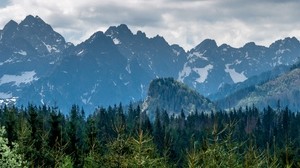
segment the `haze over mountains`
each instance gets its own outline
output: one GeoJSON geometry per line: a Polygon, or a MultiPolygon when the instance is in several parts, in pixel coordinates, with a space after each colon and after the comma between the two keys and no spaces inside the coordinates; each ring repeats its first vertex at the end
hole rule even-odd
{"type": "MultiPolygon", "coordinates": [[[[125,24],[109,27],[106,32],[96,32],[89,38],[76,46],[66,41],[63,36],[56,32],[40,18],[29,15],[19,23],[12,21],[8,22],[0,32],[0,103],[16,100],[18,105],[25,105],[29,102],[40,104],[57,105],[62,109],[68,109],[74,103],[88,110],[92,110],[98,106],[106,106],[121,102],[125,105],[131,101],[137,101],[146,99],[148,87],[152,80],[158,78],[171,77],[186,84],[197,91],[202,95],[208,96],[214,100],[220,100],[241,89],[266,82],[270,79],[285,81],[284,79],[277,79],[281,74],[281,78],[295,76],[297,69],[290,72],[288,66],[295,64],[298,60],[300,55],[300,42],[294,37],[289,37],[275,42],[268,47],[259,46],[252,42],[246,44],[240,48],[234,48],[226,44],[218,45],[213,39],[206,39],[190,51],[186,51],[178,45],[169,45],[162,36],[156,36],[152,38],[147,37],[141,30],[134,34],[125,24]],[[264,72],[272,75],[259,76],[264,72]],[[279,65],[286,68],[278,68],[279,65]]],[[[272,88],[272,84],[266,84],[259,87],[263,90],[272,88]]],[[[235,105],[244,105],[243,100],[235,105]]],[[[294,87],[294,84],[282,87],[294,87]]],[[[254,94],[259,94],[257,87],[254,94]]]]}

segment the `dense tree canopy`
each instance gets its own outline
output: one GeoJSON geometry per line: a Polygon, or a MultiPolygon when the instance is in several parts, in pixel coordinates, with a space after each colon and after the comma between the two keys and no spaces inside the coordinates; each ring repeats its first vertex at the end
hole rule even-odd
{"type": "Polygon", "coordinates": [[[26,107],[10,107],[4,106],[0,108],[0,146],[0,162],[10,164],[12,168],[17,166],[42,167],[281,167],[285,166],[300,167],[300,113],[290,111],[288,107],[273,109],[269,106],[260,112],[255,106],[225,111],[208,112],[196,111],[187,116],[183,110],[178,116],[173,115],[169,116],[167,111],[158,107],[154,115],[154,121],[150,122],[148,115],[141,111],[141,107],[130,104],[127,108],[121,104],[97,109],[90,115],[85,117],[85,112],[76,105],[72,106],[68,115],[63,115],[57,107],[37,106],[30,104],[26,107]]]}

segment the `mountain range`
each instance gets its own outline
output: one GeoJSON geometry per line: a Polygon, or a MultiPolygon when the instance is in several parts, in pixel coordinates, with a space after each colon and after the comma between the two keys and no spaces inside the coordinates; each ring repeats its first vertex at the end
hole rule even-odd
{"type": "MultiPolygon", "coordinates": [[[[143,100],[148,101],[147,94],[150,82],[154,79],[171,77],[185,84],[202,95],[222,104],[220,100],[226,101],[226,98],[241,90],[264,83],[266,85],[260,85],[260,91],[273,85],[265,83],[272,79],[276,81],[278,77],[290,76],[289,67],[299,61],[300,43],[295,37],[289,37],[276,41],[268,47],[257,45],[251,41],[240,48],[235,48],[225,44],[218,46],[215,40],[206,39],[190,51],[186,51],[177,44],[170,45],[164,38],[158,35],[150,38],[142,31],[133,32],[124,24],[109,27],[105,32],[95,32],[88,39],[77,45],[65,41],[64,37],[58,33],[48,24],[43,21],[40,17],[29,15],[22,22],[9,21],[0,32],[0,103],[5,103],[16,100],[17,105],[24,105],[28,103],[56,105],[63,110],[68,110],[74,102],[89,112],[98,106],[106,106],[121,102],[125,104],[131,102],[143,100]]],[[[247,90],[247,94],[254,91],[253,95],[259,94],[259,88],[247,90]]],[[[248,100],[244,99],[231,105],[245,105],[248,100]]]]}

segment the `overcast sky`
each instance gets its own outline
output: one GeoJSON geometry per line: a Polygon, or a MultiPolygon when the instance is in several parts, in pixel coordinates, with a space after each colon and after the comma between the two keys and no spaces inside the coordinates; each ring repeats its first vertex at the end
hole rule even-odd
{"type": "Polygon", "coordinates": [[[152,37],[158,34],[162,36],[171,44],[178,44],[188,50],[194,47],[202,41],[207,38],[215,39],[219,45],[226,43],[234,47],[241,47],[246,43],[252,41],[260,45],[268,46],[277,39],[294,36],[300,39],[300,0],[80,0],[5,0],[0,0],[0,30],[11,19],[17,21],[18,23],[28,15],[37,15],[50,25],[58,32],[64,36],[66,40],[77,44],[91,36],[94,32],[107,30],[109,26],[115,26],[124,23],[135,33],[140,30],[146,33],[148,37],[152,37]]]}

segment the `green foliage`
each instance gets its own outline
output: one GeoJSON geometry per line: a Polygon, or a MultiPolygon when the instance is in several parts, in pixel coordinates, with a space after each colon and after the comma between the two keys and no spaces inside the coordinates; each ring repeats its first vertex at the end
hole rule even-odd
{"type": "Polygon", "coordinates": [[[247,168],[261,168],[268,167],[268,161],[266,157],[267,156],[263,154],[265,153],[259,153],[257,149],[256,149],[252,146],[250,146],[247,150],[244,156],[244,167],[247,168]]]}
{"type": "Polygon", "coordinates": [[[2,127],[0,129],[0,167],[3,168],[13,168],[22,167],[26,167],[27,163],[24,159],[23,155],[19,153],[18,152],[18,144],[14,143],[12,143],[12,147],[9,147],[8,144],[8,139],[4,137],[6,133],[5,134],[5,129],[6,128],[2,127]]]}
{"type": "Polygon", "coordinates": [[[131,154],[134,152],[130,143],[130,139],[127,135],[121,134],[118,133],[118,137],[107,145],[108,150],[106,154],[104,156],[104,167],[128,167],[129,165],[129,160],[132,159],[131,154]]]}
{"type": "Polygon", "coordinates": [[[137,167],[244,167],[248,168],[261,167],[299,167],[300,159],[300,114],[291,112],[287,107],[282,110],[280,106],[275,110],[269,107],[260,112],[255,106],[242,108],[230,111],[219,111],[208,113],[195,111],[187,116],[183,109],[180,114],[168,116],[169,112],[158,107],[152,123],[147,114],[141,111],[139,105],[135,108],[131,105],[126,113],[121,103],[112,107],[98,109],[86,118],[84,112],[77,105],[73,105],[68,116],[62,115],[57,108],[52,108],[45,106],[39,107],[29,104],[27,108],[7,107],[0,107],[0,126],[9,126],[9,128],[1,128],[1,162],[5,162],[1,166],[7,164],[16,164],[14,167],[42,167],[137,167]]]}
{"type": "Polygon", "coordinates": [[[241,161],[241,156],[239,153],[240,144],[236,143],[233,142],[231,138],[231,133],[229,133],[222,141],[220,138],[221,134],[226,131],[227,127],[226,127],[222,130],[219,132],[217,132],[216,124],[212,133],[212,139],[209,138],[204,141],[204,144],[201,149],[197,149],[195,144],[192,150],[188,155],[188,167],[201,167],[214,168],[218,167],[221,168],[234,167],[236,168],[243,167],[241,161]]]}
{"type": "Polygon", "coordinates": [[[159,157],[155,149],[156,149],[152,139],[148,134],[144,135],[142,130],[141,129],[138,133],[138,136],[135,138],[131,138],[131,142],[133,149],[133,156],[131,160],[130,161],[130,167],[156,167],[167,167],[166,162],[165,164],[163,158],[159,157]]]}
{"type": "Polygon", "coordinates": [[[62,161],[60,165],[58,165],[58,168],[73,168],[73,161],[71,157],[70,156],[66,156],[62,158],[62,161]]]}
{"type": "Polygon", "coordinates": [[[191,89],[184,84],[175,80],[174,78],[160,78],[158,79],[154,79],[150,84],[148,92],[148,96],[145,102],[147,105],[147,111],[152,112],[148,114],[151,120],[153,120],[155,115],[151,115],[156,111],[156,107],[162,108],[166,109],[169,113],[179,114],[182,109],[184,110],[186,116],[191,112],[195,112],[198,107],[204,110],[217,110],[216,106],[208,99],[204,97],[194,90],[191,89]]]}
{"type": "Polygon", "coordinates": [[[99,154],[97,153],[91,152],[85,157],[84,162],[84,168],[90,168],[101,167],[104,165],[101,163],[101,159],[99,154]]]}

